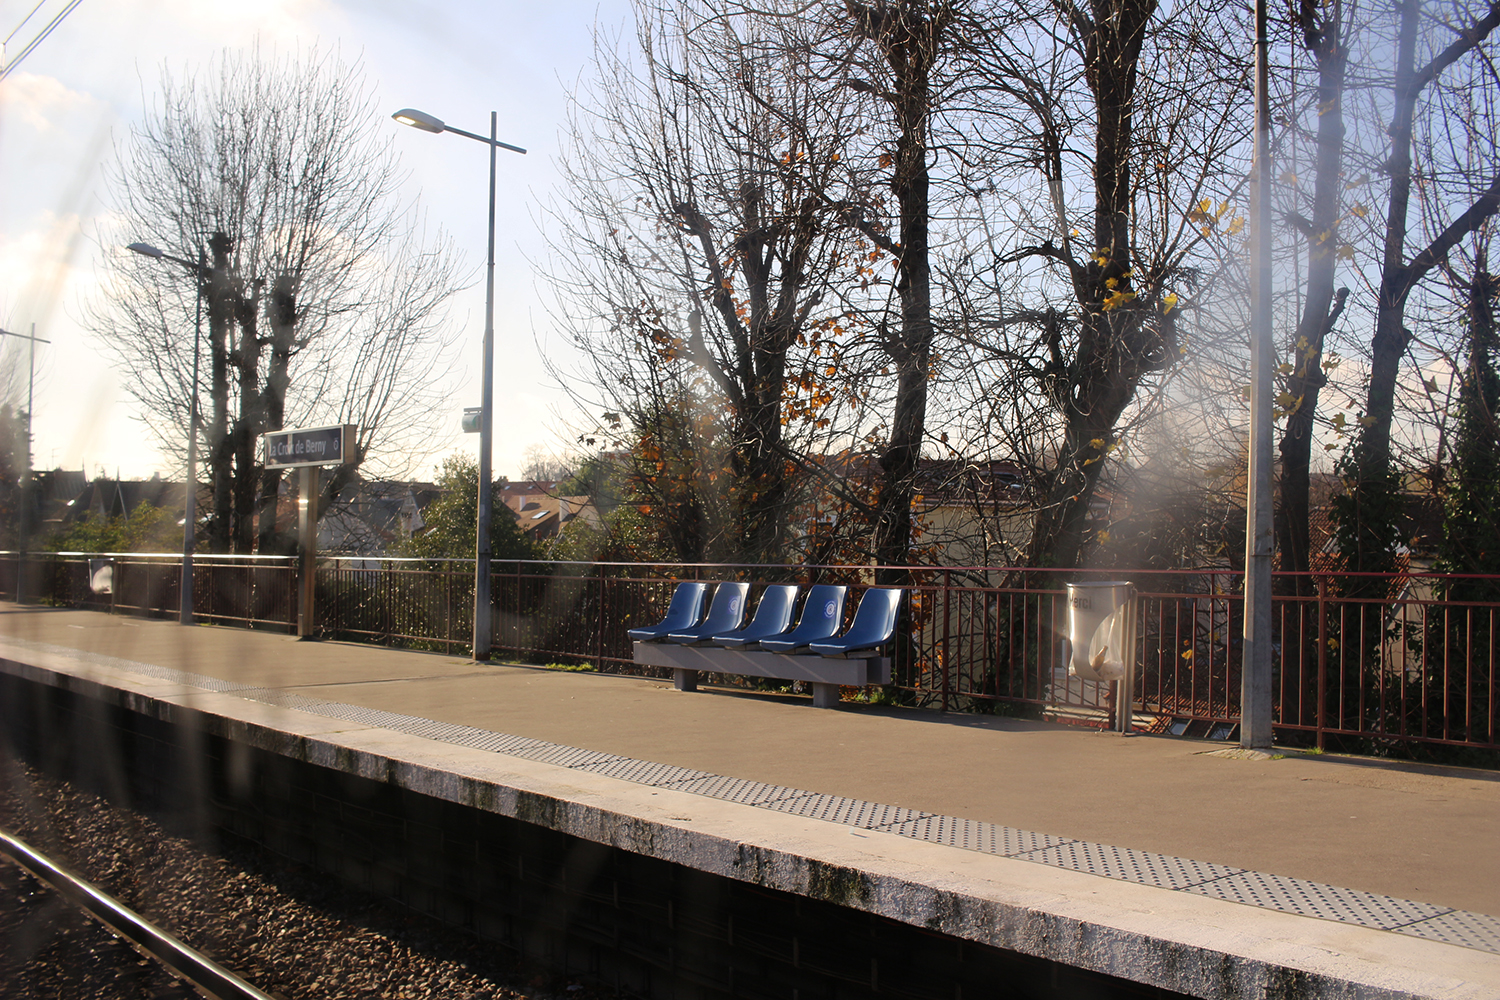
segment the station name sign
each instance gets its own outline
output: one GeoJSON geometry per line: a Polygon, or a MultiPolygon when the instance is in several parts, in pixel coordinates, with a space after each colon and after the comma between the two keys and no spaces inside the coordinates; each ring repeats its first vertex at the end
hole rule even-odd
{"type": "Polygon", "coordinates": [[[264,460],[267,468],[287,468],[320,465],[335,465],[344,463],[353,457],[356,437],[356,425],[347,424],[325,427],[283,430],[262,435],[264,460]]]}

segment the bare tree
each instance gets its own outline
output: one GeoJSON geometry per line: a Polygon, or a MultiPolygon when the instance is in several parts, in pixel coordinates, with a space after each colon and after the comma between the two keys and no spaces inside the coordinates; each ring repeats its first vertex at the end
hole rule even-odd
{"type": "Polygon", "coordinates": [[[582,371],[558,371],[583,399],[631,429],[641,507],[671,519],[670,532],[681,556],[779,561],[787,556],[799,478],[818,468],[807,460],[858,420],[866,397],[840,388],[869,352],[855,342],[853,313],[845,301],[883,254],[842,222],[847,189],[858,186],[858,95],[821,82],[805,54],[784,48],[756,17],[731,15],[727,4],[690,2],[638,3],[634,46],[603,38],[596,44],[596,82],[577,94],[563,166],[568,185],[555,212],[554,269],[561,317],[583,362],[582,371]]]}
{"type": "Polygon", "coordinates": [[[1249,88],[1246,62],[1227,41],[1242,36],[1234,9],[1211,3],[1176,4],[1169,19],[1150,0],[1092,0],[1088,2],[1011,6],[1007,28],[974,36],[968,95],[974,110],[965,148],[966,182],[980,223],[961,266],[971,288],[962,313],[951,320],[958,340],[974,368],[976,402],[987,399],[1012,442],[1013,454],[1032,468],[1037,510],[1026,558],[1032,566],[1078,566],[1093,534],[1096,492],[1106,469],[1123,455],[1133,427],[1173,398],[1166,388],[1185,360],[1215,353],[1235,304],[1212,302],[1242,241],[1243,218],[1235,206],[1242,190],[1249,88]]]}
{"type": "Polygon", "coordinates": [[[446,237],[425,238],[414,210],[400,205],[398,164],[359,69],[315,50],[299,58],[269,57],[257,51],[223,54],[199,74],[162,72],[160,102],[119,148],[111,171],[114,211],[102,237],[110,280],[90,313],[101,347],[118,360],[126,389],[144,406],[146,423],[169,453],[181,449],[191,393],[195,296],[201,291],[205,303],[207,404],[199,430],[215,497],[208,542],[215,552],[273,546],[279,472],[262,468],[256,455],[259,435],[290,424],[357,423],[357,454],[323,486],[325,500],[337,495],[363,461],[374,458],[395,471],[422,457],[451,360],[443,306],[459,285],[452,248],[446,237]],[[205,262],[197,272],[142,259],[113,248],[135,240],[153,243],[184,259],[205,262]]]}
{"type": "Polygon", "coordinates": [[[523,452],[524,465],[519,478],[524,481],[563,481],[574,475],[577,471],[581,461],[577,455],[562,455],[540,444],[531,444],[523,452]]]}

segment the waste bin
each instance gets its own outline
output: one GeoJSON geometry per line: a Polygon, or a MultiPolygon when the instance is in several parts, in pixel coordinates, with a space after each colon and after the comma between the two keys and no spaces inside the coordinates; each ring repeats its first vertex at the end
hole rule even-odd
{"type": "Polygon", "coordinates": [[[1068,603],[1069,674],[1083,679],[1116,683],[1116,730],[1129,736],[1131,728],[1136,637],[1136,589],[1132,583],[1123,581],[1066,583],[1068,603]]]}
{"type": "Polygon", "coordinates": [[[112,594],[113,584],[114,560],[110,558],[88,559],[90,589],[95,595],[112,594]]]}

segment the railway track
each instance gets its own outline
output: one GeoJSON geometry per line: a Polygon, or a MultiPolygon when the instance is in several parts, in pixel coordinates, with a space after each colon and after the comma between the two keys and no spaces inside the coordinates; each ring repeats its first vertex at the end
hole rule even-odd
{"type": "Polygon", "coordinates": [[[37,879],[50,886],[66,900],[84,911],[203,994],[218,1000],[280,1000],[260,990],[152,923],[7,831],[0,830],[0,853],[37,879]]]}

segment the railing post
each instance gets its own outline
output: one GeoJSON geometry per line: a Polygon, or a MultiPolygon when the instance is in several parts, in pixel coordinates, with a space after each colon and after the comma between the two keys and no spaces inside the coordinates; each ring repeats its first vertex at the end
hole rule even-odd
{"type": "Polygon", "coordinates": [[[318,517],[316,506],[319,468],[315,466],[301,467],[298,526],[300,563],[300,578],[299,603],[297,618],[297,633],[299,639],[311,639],[314,635],[315,609],[316,529],[318,517]]]}
{"type": "Polygon", "coordinates": [[[947,712],[949,708],[951,657],[950,639],[951,635],[950,623],[952,610],[951,605],[951,570],[945,569],[943,576],[942,605],[943,613],[943,630],[941,663],[942,681],[942,711],[947,712]]]}
{"type": "Polygon", "coordinates": [[[1318,635],[1317,658],[1316,731],[1316,747],[1320,750],[1324,749],[1325,738],[1324,733],[1326,721],[1325,711],[1326,699],[1326,658],[1328,646],[1327,625],[1327,576],[1319,575],[1318,580],[1318,635]]]}
{"type": "Polygon", "coordinates": [[[595,669],[602,671],[604,664],[604,631],[608,618],[605,605],[606,596],[605,575],[596,564],[594,571],[597,577],[598,589],[598,595],[596,604],[595,643],[595,669]]]}
{"type": "MultiPolygon", "coordinates": [[[[386,560],[382,560],[382,567],[377,586],[375,599],[379,608],[378,620],[386,645],[392,645],[393,624],[392,618],[394,605],[393,595],[397,589],[396,585],[397,579],[393,564],[386,560]]],[[[445,621],[445,636],[448,630],[445,621]]],[[[446,606],[446,584],[444,588],[446,606]]]]}

